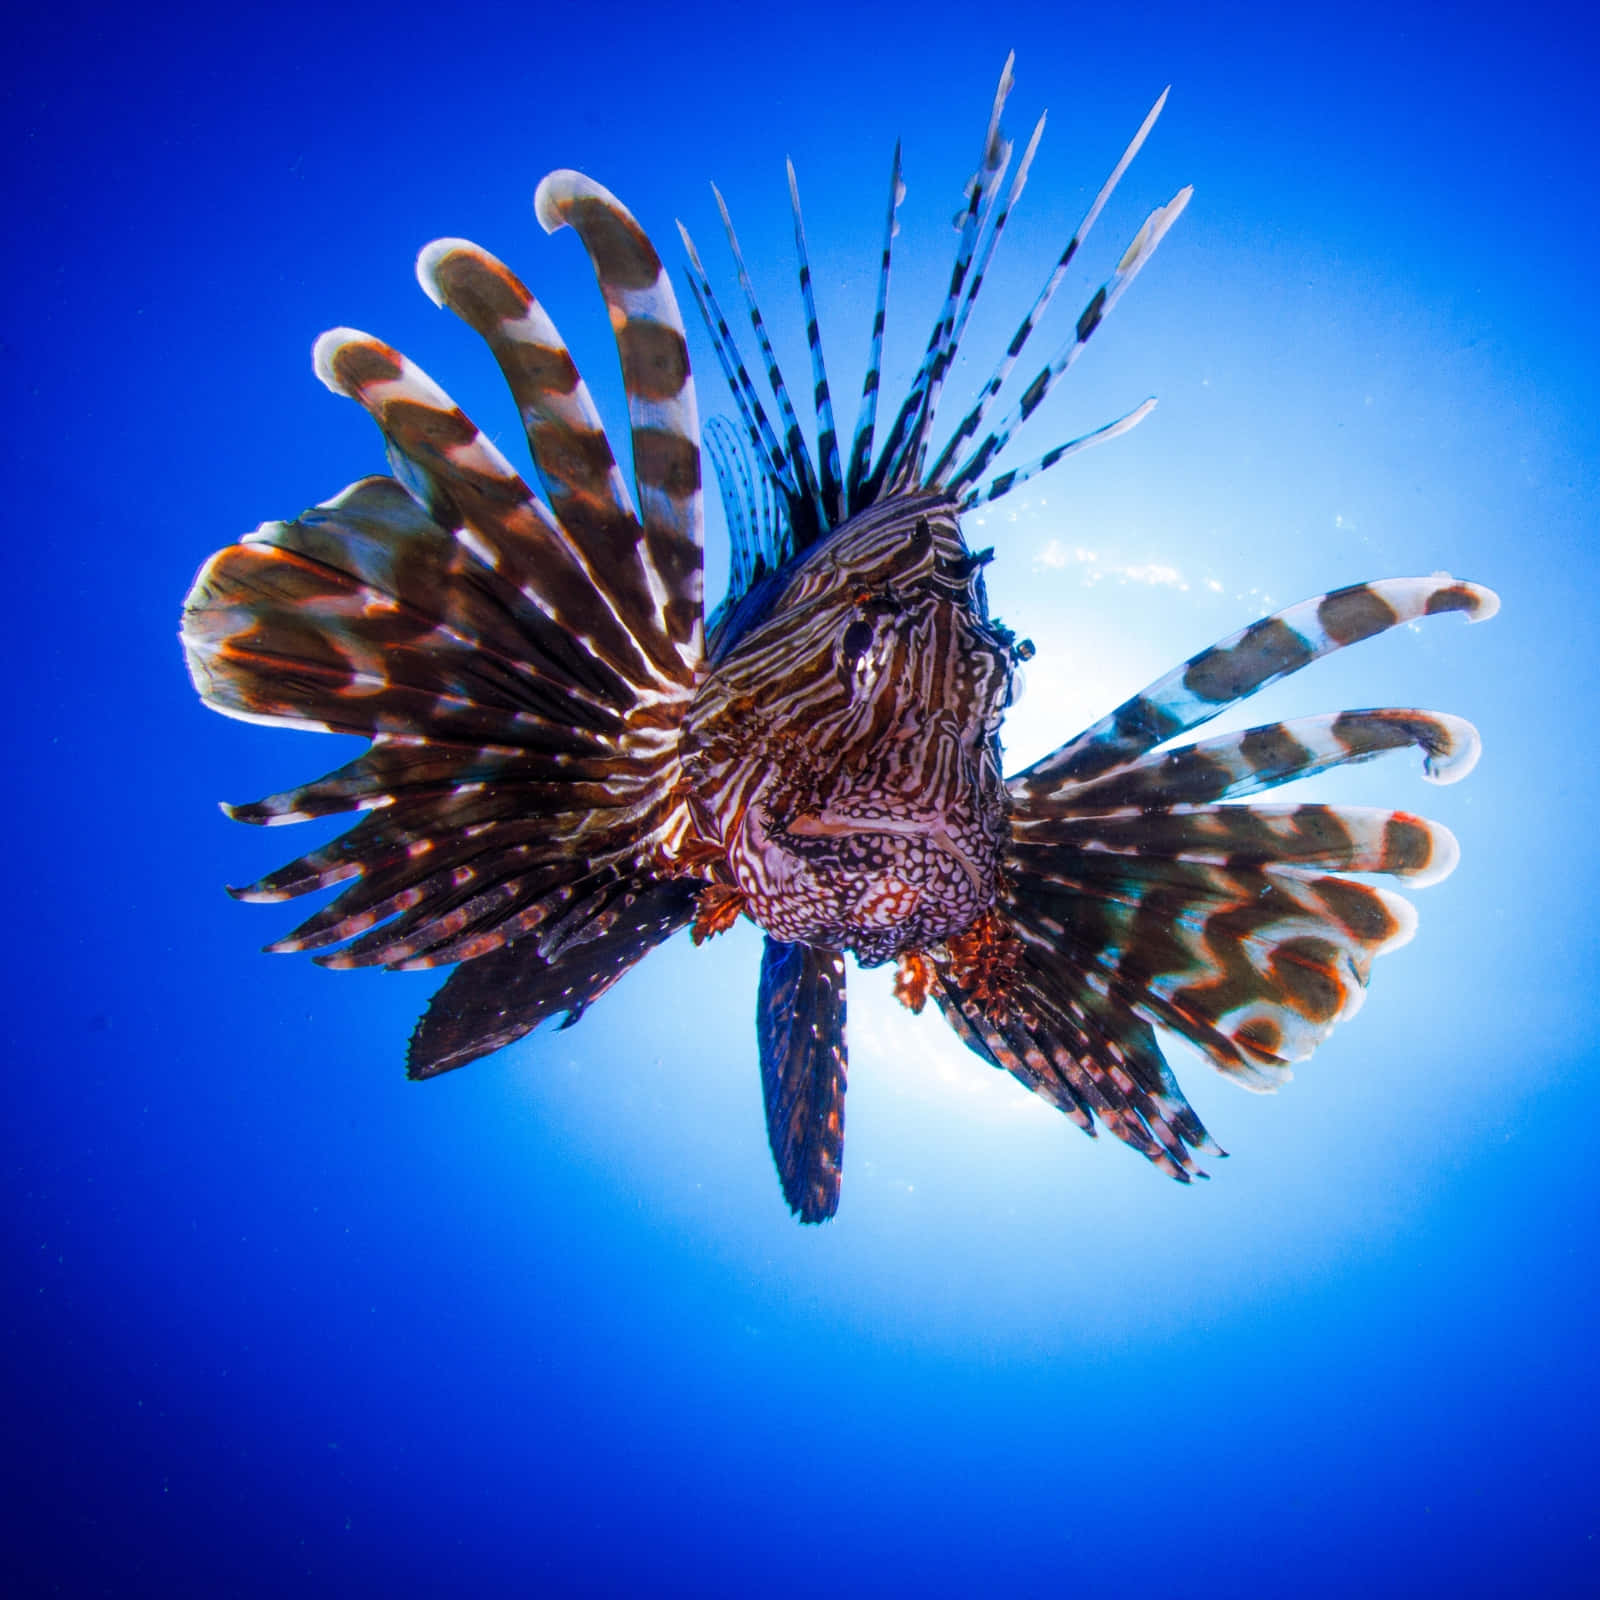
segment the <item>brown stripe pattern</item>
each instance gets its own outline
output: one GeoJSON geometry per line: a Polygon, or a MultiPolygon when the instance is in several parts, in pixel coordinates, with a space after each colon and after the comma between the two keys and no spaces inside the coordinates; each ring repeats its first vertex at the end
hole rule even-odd
{"type": "Polygon", "coordinates": [[[1225,708],[1334,651],[1415,619],[1458,611],[1471,623],[1489,619],[1500,604],[1491,590],[1441,574],[1428,578],[1393,579],[1355,585],[1308,600],[1254,623],[1181,664],[1013,781],[1013,785],[1085,780],[1128,761],[1208,721],[1225,708]]]}
{"type": "Polygon", "coordinates": [[[1008,784],[1009,836],[998,892],[1013,982],[998,994],[974,984],[971,957],[950,939],[931,950],[935,998],[969,1044],[1090,1129],[1096,1120],[1182,1182],[1200,1174],[1191,1152],[1212,1148],[1160,1056],[1151,1025],[1169,1027],[1247,1088],[1272,1089],[1361,1004],[1374,957],[1409,940],[1416,924],[1408,901],[1338,873],[1386,874],[1420,887],[1453,871],[1460,851],[1449,830],[1405,812],[1313,804],[1221,804],[1393,749],[1420,748],[1426,777],[1441,784],[1465,777],[1479,756],[1477,731],[1458,717],[1412,709],[1352,711],[1269,724],[1164,750],[1165,741],[1312,660],[1411,619],[1460,610],[1476,621],[1499,604],[1487,589],[1436,578],[1358,585],[1287,608],[1203,652],[1008,784]]]}
{"type": "Polygon", "coordinates": [[[183,636],[192,676],[206,702],[234,716],[365,735],[374,742],[363,755],[320,780],[229,811],[240,820],[269,825],[352,811],[361,818],[347,833],[234,894],[270,902],[337,887],[337,894],[271,949],[315,951],[326,966],[426,967],[474,961],[513,946],[521,985],[494,979],[525,1008],[515,1025],[469,1016],[490,968],[444,990],[413,1045],[412,1072],[423,1076],[498,1047],[564,1000],[572,1016],[673,927],[700,886],[678,858],[688,830],[675,734],[702,661],[697,424],[680,319],[655,254],[627,211],[596,185],[556,180],[540,210],[549,226],[572,219],[590,252],[618,336],[634,431],[637,505],[613,457],[595,408],[554,325],[510,269],[470,242],[442,239],[423,251],[417,271],[425,289],[474,328],[494,352],[520,410],[549,503],[535,495],[507,460],[435,383],[399,352],[365,334],[338,328],[316,342],[315,369],[330,388],[359,402],[381,429],[397,476],[364,480],[290,523],[270,523],[205,564],[185,605],[183,636]]]}
{"type": "Polygon", "coordinates": [[[685,723],[683,751],[697,830],[722,848],[731,881],[746,895],[751,914],[777,940],[852,949],[864,963],[876,963],[965,927],[992,902],[1003,828],[1000,776],[994,739],[1009,687],[1012,651],[975,599],[974,570],[947,501],[927,498],[885,504],[853,521],[797,567],[761,622],[724,655],[713,638],[713,664],[685,723]]]}
{"type": "Polygon", "coordinates": [[[632,426],[635,483],[643,526],[644,565],[653,578],[661,622],[689,669],[699,664],[703,591],[701,567],[701,481],[698,414],[681,317],[669,276],[652,244],[633,217],[611,193],[579,172],[557,171],[541,181],[535,199],[536,214],[548,233],[571,225],[589,252],[617,341],[632,426]]]}

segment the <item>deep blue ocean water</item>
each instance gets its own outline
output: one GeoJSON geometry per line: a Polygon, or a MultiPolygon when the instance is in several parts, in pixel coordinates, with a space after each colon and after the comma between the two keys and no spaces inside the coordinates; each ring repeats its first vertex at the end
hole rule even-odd
{"type": "MultiPolygon", "coordinates": [[[[337,9],[48,6],[13,32],[4,100],[11,783],[4,1267],[5,1592],[74,1595],[1574,1595],[1600,1593],[1593,1174],[1597,482],[1593,38],[1560,6],[1489,16],[1405,6],[1146,8],[818,4],[764,22],[744,7],[415,7],[361,3],[337,9]],[[580,1023],[434,1083],[407,1085],[399,1065],[428,977],[336,974],[256,952],[294,919],[221,894],[303,849],[305,833],[239,829],[216,811],[333,767],[343,745],[218,719],[191,694],[174,634],[183,591],[213,548],[383,467],[376,432],[309,372],[312,337],[349,322],[405,348],[509,447],[516,421],[473,337],[418,293],[410,264],[428,238],[464,234],[507,257],[552,310],[611,417],[619,403],[606,321],[578,242],[539,233],[529,199],[545,170],[575,165],[618,191],[667,253],[681,216],[731,292],[707,178],[722,184],[794,376],[802,371],[782,160],[798,166],[836,394],[859,384],[892,141],[904,136],[907,184],[884,387],[901,393],[936,306],[997,71],[1018,50],[1011,133],[1052,111],[1040,156],[967,339],[974,385],[1155,94],[1175,90],[1040,344],[1048,351],[1150,207],[1193,181],[1193,205],[1034,427],[1016,460],[1160,395],[1150,422],[969,521],[998,614],[1040,646],[1007,744],[1020,766],[1162,671],[1265,610],[1345,582],[1444,569],[1497,587],[1505,609],[1481,629],[1446,617],[1343,653],[1251,702],[1245,721],[1372,704],[1433,705],[1476,721],[1486,754],[1463,785],[1435,790],[1400,756],[1308,787],[1306,795],[1414,807],[1457,831],[1464,859],[1449,882],[1420,892],[1416,942],[1380,962],[1368,1003],[1275,1098],[1244,1095],[1176,1046],[1178,1075],[1230,1155],[1209,1185],[1180,1189],[1107,1137],[1094,1142],[890,999],[884,973],[854,978],[844,1205],[822,1230],[790,1221],[766,1154],[752,1021],[758,938],[659,951],[580,1023]]],[[[708,346],[693,344],[704,411],[727,409],[708,346]]],[[[712,510],[712,583],[727,561],[712,510]]]]}

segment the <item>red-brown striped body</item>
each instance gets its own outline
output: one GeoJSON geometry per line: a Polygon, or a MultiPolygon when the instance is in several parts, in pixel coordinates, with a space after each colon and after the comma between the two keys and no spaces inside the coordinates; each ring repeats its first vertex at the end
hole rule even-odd
{"type": "Polygon", "coordinates": [[[713,638],[713,666],[689,710],[681,748],[697,830],[725,851],[725,866],[754,920],[777,939],[851,950],[868,965],[938,941],[969,926],[994,900],[1006,822],[996,734],[1008,698],[1012,669],[1010,637],[987,619],[976,563],[961,540],[952,505],[936,496],[893,499],[853,519],[779,579],[761,617],[733,638],[713,638]]]}

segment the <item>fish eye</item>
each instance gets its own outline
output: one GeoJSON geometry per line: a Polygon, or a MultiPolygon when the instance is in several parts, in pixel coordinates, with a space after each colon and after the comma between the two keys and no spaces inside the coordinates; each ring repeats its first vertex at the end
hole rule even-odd
{"type": "Polygon", "coordinates": [[[849,624],[843,635],[841,650],[844,662],[848,666],[853,667],[867,651],[873,642],[874,630],[871,623],[863,619],[858,618],[849,624]]]}

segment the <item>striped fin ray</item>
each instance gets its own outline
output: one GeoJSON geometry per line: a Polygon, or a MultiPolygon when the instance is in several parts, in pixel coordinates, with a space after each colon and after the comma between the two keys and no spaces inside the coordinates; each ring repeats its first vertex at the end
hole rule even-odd
{"type": "Polygon", "coordinates": [[[995,165],[985,184],[974,178],[944,305],[934,327],[922,363],[893,426],[877,476],[885,493],[906,492],[914,488],[921,473],[926,446],[947,370],[954,357],[954,330],[964,300],[966,285],[980,237],[994,238],[992,219],[999,206],[998,189],[1010,164],[1012,145],[1004,141],[995,152],[995,165]]]}
{"type": "Polygon", "coordinates": [[[1193,195],[1192,187],[1185,187],[1170,201],[1151,212],[1128,247],[1112,275],[1096,291],[1078,318],[1073,334],[1029,384],[1014,408],[957,469],[945,487],[957,496],[974,483],[1082,353],[1088,341],[1152,256],[1193,195]]]}
{"type": "Polygon", "coordinates": [[[802,1223],[819,1223],[833,1216],[839,1203],[844,1130],[844,1104],[847,1078],[845,965],[839,952],[767,938],[764,943],[757,1012],[763,1096],[770,1145],[786,1202],[802,1223]]]}
{"type": "Polygon", "coordinates": [[[800,499],[800,489],[789,458],[777,438],[738,349],[737,343],[719,304],[691,236],[681,222],[677,225],[689,260],[691,289],[755,452],[765,470],[793,503],[800,499]]]}
{"type": "Polygon", "coordinates": [[[1446,612],[1462,612],[1470,622],[1485,620],[1496,613],[1499,599],[1485,587],[1440,574],[1427,578],[1392,579],[1354,585],[1306,600],[1254,623],[1183,663],[1011,782],[1029,787],[1084,781],[1119,767],[1219,714],[1222,710],[1323,656],[1403,623],[1446,612]]]}
{"type": "Polygon", "coordinates": [[[685,664],[678,642],[669,636],[657,599],[662,586],[629,492],[590,394],[552,320],[517,277],[495,257],[468,241],[441,238],[423,249],[416,268],[420,284],[435,303],[453,310],[485,340],[497,360],[519,410],[534,459],[553,512],[582,561],[587,575],[665,677],[681,680],[685,664]]]}
{"type": "Polygon", "coordinates": [[[882,355],[893,239],[898,231],[897,210],[906,193],[901,174],[901,145],[897,140],[894,152],[884,237],[866,372],[863,384],[862,400],[854,433],[846,485],[847,510],[852,515],[865,504],[864,489],[869,475],[880,386],[882,355]]]}
{"type": "Polygon", "coordinates": [[[1392,750],[1416,747],[1424,753],[1423,777],[1439,785],[1457,782],[1472,770],[1481,747],[1472,724],[1449,714],[1402,708],[1383,708],[1326,714],[1263,725],[1147,755],[1079,780],[1031,771],[1009,781],[1013,803],[1033,815],[1098,816],[1236,799],[1343,765],[1367,761],[1392,750]]]}
{"type": "Polygon", "coordinates": [[[741,594],[747,591],[754,580],[755,563],[760,546],[757,508],[753,483],[736,433],[722,416],[712,416],[704,426],[704,444],[719,486],[730,542],[730,593],[741,594]]]}
{"type": "Polygon", "coordinates": [[[488,949],[544,923],[571,899],[570,886],[620,862],[636,873],[655,866],[668,851],[677,821],[675,752],[623,763],[601,755],[573,767],[531,760],[526,750],[478,750],[421,743],[379,747],[316,784],[230,812],[241,821],[269,822],[352,809],[365,813],[352,829],[250,885],[230,891],[239,899],[274,903],[338,885],[341,892],[271,949],[296,951],[361,940],[324,964],[432,966],[488,949]]]}
{"type": "Polygon", "coordinates": [[[1109,424],[1052,449],[1033,461],[1000,474],[981,490],[972,489],[958,501],[958,510],[965,511],[1000,498],[1031,478],[1053,467],[1061,461],[1099,444],[1108,442],[1132,430],[1154,410],[1157,403],[1153,396],[1124,416],[1109,424]]]}
{"type": "MultiPolygon", "coordinates": [[[[201,571],[186,602],[182,633],[192,678],[207,704],[243,719],[373,736],[423,734],[464,743],[491,743],[576,756],[617,731],[640,696],[631,677],[647,666],[615,625],[586,651],[547,613],[559,609],[544,595],[526,593],[506,560],[489,567],[477,552],[487,544],[473,533],[451,536],[426,516],[393,479],[366,479],[292,523],[271,523],[213,557],[201,571]]],[[[550,542],[552,589],[569,599],[556,555],[565,547],[550,542]]]]}
{"type": "Polygon", "coordinates": [[[319,378],[334,392],[355,400],[372,416],[386,440],[397,477],[480,568],[494,574],[496,591],[514,590],[516,610],[547,652],[564,652],[574,674],[585,655],[608,663],[637,686],[651,685],[654,693],[682,694],[682,687],[663,681],[632,634],[594,584],[566,532],[496,448],[430,378],[399,352],[363,333],[342,327],[321,335],[312,353],[319,378]]]}
{"type": "Polygon", "coordinates": [[[967,182],[965,209],[957,215],[958,241],[945,301],[933,325],[921,363],[889,433],[878,465],[872,475],[869,498],[909,488],[931,420],[931,407],[951,353],[950,341],[982,228],[999,202],[997,192],[1011,161],[1012,145],[1002,137],[999,120],[1013,84],[1014,52],[1007,59],[996,90],[977,170],[967,182]]]}
{"type": "Polygon", "coordinates": [[[963,1041],[1061,1111],[1092,1137],[1100,1124],[1179,1182],[1206,1175],[1195,1165],[1191,1150],[1222,1154],[1188,1104],[1161,1053],[1150,1025],[1117,996],[1096,991],[1068,961],[1046,946],[1024,944],[1003,998],[981,997],[965,986],[947,953],[935,953],[936,1001],[963,1041]]]}
{"type": "MultiPolygon", "coordinates": [[[[800,501],[811,508],[818,530],[830,523],[815,469],[794,407],[777,361],[725,200],[714,183],[712,190],[724,228],[767,377],[783,428],[788,463],[799,490],[800,501]]],[[[812,518],[802,519],[796,533],[802,533],[812,518]]],[[[802,536],[798,541],[802,548],[811,540],[802,536]]]]}
{"type": "Polygon", "coordinates": [[[522,893],[582,876],[598,862],[609,862],[636,851],[647,857],[671,806],[660,785],[642,779],[624,792],[602,783],[569,786],[547,782],[520,782],[513,776],[496,781],[479,778],[430,792],[402,791],[342,835],[246,887],[229,891],[247,901],[277,902],[341,884],[349,886],[273,948],[282,950],[326,947],[366,932],[384,918],[422,907],[406,928],[437,918],[443,910],[490,889],[506,906],[484,928],[500,928],[513,914],[510,902],[522,893]]]}
{"type": "Polygon", "coordinates": [[[1161,811],[1103,816],[1054,815],[1030,809],[1011,818],[1013,844],[1021,859],[1045,860],[1060,851],[1160,858],[1221,867],[1292,865],[1330,871],[1390,874],[1420,888],[1443,880],[1459,861],[1459,846],[1449,829],[1407,812],[1323,804],[1233,805],[1180,804],[1161,811]]]}
{"type": "Polygon", "coordinates": [[[795,242],[806,325],[806,336],[812,364],[823,526],[832,526],[842,522],[846,515],[836,426],[822,348],[814,291],[795,172],[792,161],[786,161],[786,167],[794,221],[795,242]]]}
{"type": "MultiPolygon", "coordinates": [[[[380,965],[391,970],[425,970],[478,957],[537,930],[532,945],[549,959],[604,930],[628,884],[650,874],[649,853],[623,845],[612,859],[593,865],[570,856],[534,867],[500,857],[486,867],[462,867],[442,882],[440,876],[373,909],[373,926],[353,938],[344,930],[333,937],[352,940],[340,950],[312,958],[319,964],[339,971],[380,965]]],[[[289,950],[307,947],[299,942],[276,947],[289,950]]]]}
{"type": "Polygon", "coordinates": [[[1150,1021],[1172,1028],[1208,1055],[1217,1068],[1253,1088],[1270,1088],[1287,1079],[1289,1064],[1307,1057],[1337,1024],[1358,1010],[1375,956],[1406,942],[1415,930],[1415,913],[1407,901],[1380,888],[1290,866],[1220,867],[1191,860],[1063,850],[1012,853],[1007,863],[1006,904],[1018,936],[1026,943],[1056,952],[1081,970],[1090,986],[1119,999],[1150,1021]]]}
{"type": "Polygon", "coordinates": [[[520,747],[477,746],[415,736],[384,734],[357,758],[319,779],[247,804],[225,804],[222,809],[233,820],[259,826],[274,826],[345,813],[441,806],[457,814],[465,796],[516,796],[515,800],[501,799],[518,814],[528,811],[546,814],[567,804],[586,809],[613,808],[630,803],[635,792],[656,787],[671,763],[665,751],[653,763],[637,751],[623,772],[610,752],[552,756],[520,747]]]}
{"type": "Polygon", "coordinates": [[[722,494],[729,527],[731,553],[730,598],[741,596],[763,577],[777,570],[792,554],[786,510],[778,505],[770,480],[758,468],[752,473],[741,436],[724,417],[710,417],[705,428],[705,442],[722,494]]]}
{"type": "Polygon", "coordinates": [[[665,881],[642,880],[625,888],[613,910],[616,914],[595,936],[548,959],[526,938],[458,967],[432,1000],[412,1036],[407,1063],[408,1077],[425,1079],[466,1064],[515,1042],[551,1016],[563,1015],[562,1027],[569,1026],[647,952],[689,923],[701,885],[690,878],[665,881]]]}
{"type": "Polygon", "coordinates": [[[571,901],[573,886],[590,881],[596,869],[570,851],[542,851],[536,841],[516,846],[500,840],[484,848],[480,839],[454,829],[416,843],[435,847],[418,859],[395,853],[385,836],[352,841],[384,851],[376,860],[366,859],[351,885],[267,949],[272,953],[325,952],[314,959],[336,970],[381,965],[395,970],[428,968],[457,958],[444,950],[464,940],[481,941],[483,952],[547,921],[571,901]]]}
{"type": "Polygon", "coordinates": [[[972,310],[980,291],[991,261],[1010,214],[1023,191],[1045,127],[1046,115],[1041,114],[1030,137],[1004,203],[999,208],[986,231],[931,391],[919,439],[913,476],[922,481],[928,442],[931,435],[944,378],[953,364],[972,310]]]}
{"type": "Polygon", "coordinates": [[[517,938],[549,955],[582,936],[584,925],[607,912],[628,882],[660,875],[679,823],[670,782],[639,780],[629,794],[602,782],[569,785],[477,777],[428,792],[400,792],[337,839],[232,894],[245,901],[276,902],[334,887],[335,896],[268,949],[275,952],[322,951],[317,962],[335,969],[379,965],[395,969],[422,969],[472,959],[517,938]]]}
{"type": "MultiPolygon", "coordinates": [[[[378,867],[401,857],[416,858],[457,832],[474,839],[491,830],[537,825],[542,835],[563,840],[637,824],[649,816],[674,768],[669,756],[652,765],[630,763],[621,774],[613,757],[586,762],[587,771],[570,781],[566,767],[530,766],[523,751],[511,752],[512,760],[494,760],[492,752],[428,743],[387,789],[376,788],[377,773],[355,771],[361,759],[306,788],[314,793],[324,784],[335,789],[321,815],[337,814],[336,808],[365,813],[352,831],[327,842],[237,894],[241,898],[277,901],[323,888],[350,875],[348,868],[378,867]],[[410,782],[418,768],[427,782],[410,782]]],[[[245,807],[227,808],[235,820],[255,822],[285,801],[299,802],[304,789],[245,807]]]]}
{"type": "Polygon", "coordinates": [[[1031,1092],[1067,1116],[1093,1138],[1097,1131],[1094,1110],[1104,1108],[1104,1100],[1085,1086],[1076,1062],[1069,1055],[1061,1058],[1039,1023],[1037,1006],[1028,1004],[1034,997],[1019,991],[1016,1004],[995,1017],[992,1007],[982,1005],[964,989],[945,964],[936,962],[936,983],[932,993],[947,1021],[969,1049],[1013,1076],[1031,1092]]]}
{"type": "Polygon", "coordinates": [[[976,436],[993,402],[1007,380],[1021,352],[1064,281],[1072,260],[1155,124],[1170,94],[1170,88],[1163,90],[1075,230],[1052,271],[1014,335],[975,404],[941,452],[926,480],[927,488],[944,488],[946,476],[961,447],[976,436]]]}
{"type": "Polygon", "coordinates": [[[1045,119],[1042,115],[1035,124],[1004,203],[992,210],[961,304],[934,369],[920,426],[917,431],[917,447],[910,463],[910,477],[922,483],[930,440],[944,384],[966,331],[966,320],[970,315],[992,258],[1013,207],[1021,196],[1040,141],[1045,133],[1045,119]]]}
{"type": "Polygon", "coordinates": [[[535,213],[547,233],[571,225],[587,249],[609,312],[618,347],[631,420],[635,491],[644,532],[642,556],[663,628],[678,650],[684,681],[691,681],[703,652],[699,420],[683,325],[670,277],[650,241],[631,214],[608,190],[579,173],[564,169],[545,176],[535,194],[535,213]]]}

